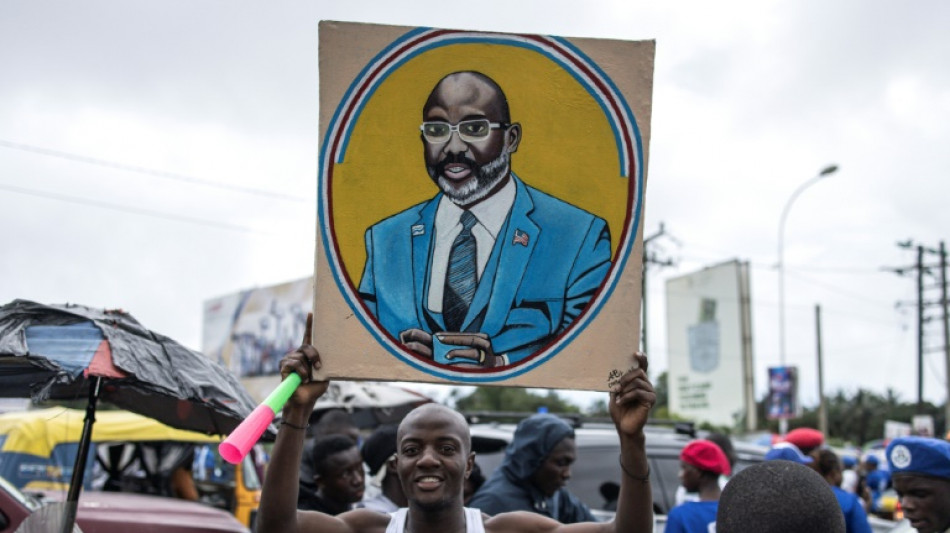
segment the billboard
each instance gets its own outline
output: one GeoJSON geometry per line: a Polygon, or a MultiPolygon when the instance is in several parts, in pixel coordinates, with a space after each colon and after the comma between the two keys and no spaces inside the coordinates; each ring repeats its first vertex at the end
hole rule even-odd
{"type": "Polygon", "coordinates": [[[307,277],[299,280],[266,287],[249,289],[205,301],[203,317],[202,352],[227,368],[239,378],[252,395],[259,400],[267,395],[279,381],[279,362],[284,355],[300,346],[313,296],[313,278],[307,277]]]}
{"type": "Polygon", "coordinates": [[[733,260],[682,276],[669,279],[666,284],[667,330],[669,358],[668,378],[670,411],[676,415],[716,425],[733,427],[744,421],[747,428],[755,427],[754,392],[752,370],[750,294],[748,263],[733,260]]]}
{"type": "Polygon", "coordinates": [[[639,340],[641,230],[652,102],[654,41],[623,41],[322,21],[319,28],[321,153],[318,186],[314,342],[323,357],[326,377],[607,390],[613,377],[629,368],[639,340]]]}
{"type": "Polygon", "coordinates": [[[768,367],[768,381],[767,418],[772,420],[790,419],[801,415],[801,407],[798,400],[798,374],[797,367],[791,366],[768,367]]]}

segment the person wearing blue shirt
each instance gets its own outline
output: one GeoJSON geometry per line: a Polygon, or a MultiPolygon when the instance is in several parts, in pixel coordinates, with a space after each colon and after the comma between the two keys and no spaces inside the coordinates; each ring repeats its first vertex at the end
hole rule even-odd
{"type": "Polygon", "coordinates": [[[519,364],[554,341],[581,316],[601,286],[611,267],[611,238],[606,220],[532,186],[512,171],[512,158],[522,139],[522,126],[511,119],[507,98],[496,82],[480,72],[464,71],[449,74],[440,80],[425,103],[420,135],[428,174],[439,190],[434,197],[373,224],[365,233],[366,260],[357,292],[380,326],[409,350],[436,363],[493,368],[519,364]]]}
{"type": "Polygon", "coordinates": [[[681,466],[679,476],[681,483],[688,492],[698,492],[700,501],[689,501],[672,509],[668,514],[665,532],[670,533],[714,533],[719,498],[721,493],[719,482],[720,475],[731,475],[731,466],[725,454],[720,447],[708,440],[700,439],[691,442],[684,447],[680,455],[681,466]]]}
{"type": "Polygon", "coordinates": [[[950,530],[950,443],[938,439],[915,436],[895,438],[887,447],[886,455],[893,478],[893,485],[899,497],[904,516],[919,533],[944,533],[950,530]]]}
{"type": "Polygon", "coordinates": [[[816,451],[816,469],[829,483],[842,510],[844,516],[847,533],[871,533],[871,529],[865,512],[857,496],[844,490],[840,486],[842,479],[842,466],[838,457],[832,450],[826,449],[816,451]]]}
{"type": "Polygon", "coordinates": [[[883,493],[890,487],[891,483],[889,471],[879,468],[879,460],[877,456],[873,455],[868,455],[864,460],[866,474],[865,481],[871,496],[871,511],[876,512],[880,510],[880,499],[883,493]]]}

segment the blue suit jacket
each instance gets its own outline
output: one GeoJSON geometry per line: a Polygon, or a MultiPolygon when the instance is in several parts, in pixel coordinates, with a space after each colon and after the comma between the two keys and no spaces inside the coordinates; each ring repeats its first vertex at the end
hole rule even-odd
{"type": "MultiPolygon", "coordinates": [[[[537,351],[570,325],[591,300],[611,267],[611,252],[609,230],[604,220],[525,184],[512,175],[517,190],[513,206],[498,236],[462,328],[465,332],[482,332],[490,336],[495,354],[507,356],[510,363],[515,363],[537,351]]],[[[396,339],[405,329],[416,328],[433,333],[445,330],[441,314],[426,309],[435,215],[442,192],[432,199],[378,222],[366,231],[365,240],[367,257],[359,289],[360,296],[385,330],[396,339]]]]}

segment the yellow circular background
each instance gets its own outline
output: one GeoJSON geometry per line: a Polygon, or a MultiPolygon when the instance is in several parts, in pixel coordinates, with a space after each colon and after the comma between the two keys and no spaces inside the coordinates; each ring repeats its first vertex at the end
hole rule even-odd
{"type": "Polygon", "coordinates": [[[364,233],[370,225],[433,197],[439,191],[426,172],[419,129],[423,105],[436,83],[445,75],[460,70],[480,71],[495,80],[507,94],[512,121],[522,125],[522,142],[512,158],[512,169],[525,183],[597,215],[609,222],[614,259],[627,215],[630,187],[635,186],[635,177],[621,177],[616,141],[609,123],[598,103],[566,70],[539,52],[508,45],[479,43],[475,44],[454,44],[430,50],[406,62],[383,81],[366,104],[352,130],[344,162],[333,165],[330,214],[343,267],[354,285],[358,285],[365,260],[364,233]]]}

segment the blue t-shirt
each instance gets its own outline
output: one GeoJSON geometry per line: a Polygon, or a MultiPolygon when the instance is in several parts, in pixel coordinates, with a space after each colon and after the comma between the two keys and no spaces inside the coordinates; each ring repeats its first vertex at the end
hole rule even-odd
{"type": "Polygon", "coordinates": [[[665,533],[713,533],[718,507],[718,501],[700,501],[698,502],[687,502],[672,509],[668,515],[665,533]]]}
{"type": "Polygon", "coordinates": [[[888,471],[877,469],[868,473],[866,477],[866,484],[871,494],[872,500],[872,510],[879,510],[880,498],[883,492],[889,488],[891,484],[891,477],[888,471]]]}
{"type": "Polygon", "coordinates": [[[838,501],[844,515],[847,533],[872,533],[867,516],[863,508],[856,495],[848,492],[836,486],[831,487],[838,501]]]}

